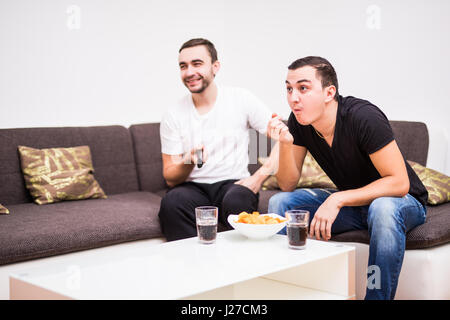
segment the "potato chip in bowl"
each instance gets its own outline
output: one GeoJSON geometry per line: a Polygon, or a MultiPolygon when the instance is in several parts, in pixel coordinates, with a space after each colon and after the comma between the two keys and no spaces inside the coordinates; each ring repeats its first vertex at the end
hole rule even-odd
{"type": "Polygon", "coordinates": [[[228,215],[228,221],[232,227],[240,233],[247,237],[251,239],[264,239],[272,236],[278,232],[285,227],[286,223],[286,219],[280,215],[272,213],[264,214],[259,214],[259,212],[254,212],[250,214],[246,212],[243,212],[238,215],[228,215]]]}

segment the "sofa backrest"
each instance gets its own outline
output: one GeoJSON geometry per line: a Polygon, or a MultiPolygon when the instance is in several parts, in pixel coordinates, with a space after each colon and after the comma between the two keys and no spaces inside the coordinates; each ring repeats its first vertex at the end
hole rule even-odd
{"type": "Polygon", "coordinates": [[[90,147],[94,169],[94,176],[107,195],[139,190],[137,174],[130,132],[124,126],[98,126],[94,127],[73,127],[6,129],[0,129],[0,203],[5,205],[31,202],[32,200],[25,186],[20,164],[20,159],[17,146],[22,145],[35,148],[71,147],[85,145],[90,147]]]}
{"type": "Polygon", "coordinates": [[[137,124],[130,126],[130,131],[133,141],[136,164],[138,175],[140,190],[153,192],[161,190],[167,187],[162,174],[162,161],[160,135],[160,123],[146,123],[144,124],[137,124]]]}
{"type": "Polygon", "coordinates": [[[429,144],[429,136],[426,124],[421,122],[401,121],[389,121],[393,130],[395,139],[403,155],[408,160],[412,160],[426,167],[429,144]]]}
{"type": "MultiPolygon", "coordinates": [[[[140,185],[140,189],[146,191],[158,191],[166,187],[162,172],[161,143],[160,145],[159,123],[147,123],[143,124],[132,125],[130,129],[133,139],[135,150],[135,155],[140,185]]],[[[407,160],[412,160],[425,166],[427,161],[428,147],[429,141],[427,128],[425,124],[420,122],[398,121],[390,121],[396,141],[402,153],[407,160]]],[[[252,175],[260,166],[257,162],[257,157],[266,157],[270,152],[271,148],[275,142],[265,136],[258,133],[253,132],[250,134],[249,157],[250,162],[248,168],[252,175]]]]}
{"type": "MultiPolygon", "coordinates": [[[[122,126],[71,127],[0,129],[0,203],[5,205],[32,202],[31,197],[25,187],[17,146],[22,145],[35,148],[69,147],[87,145],[91,148],[92,159],[95,171],[94,175],[107,195],[141,190],[154,192],[167,188],[162,173],[162,165],[159,123],[133,124],[128,130],[122,126]]],[[[390,121],[399,148],[406,159],[415,161],[425,166],[427,162],[429,139],[427,127],[424,123],[404,121],[390,121]]],[[[259,156],[267,156],[274,142],[262,135],[253,133],[250,137],[250,159],[249,170],[252,174],[261,166],[256,162],[259,156]]]]}
{"type": "MultiPolygon", "coordinates": [[[[168,188],[162,174],[162,161],[160,135],[160,123],[145,123],[143,124],[137,124],[130,126],[130,130],[133,140],[134,149],[140,187],[140,190],[153,192],[162,190],[168,188]]],[[[250,157],[249,171],[253,174],[260,166],[257,162],[258,153],[261,156],[266,156],[264,150],[270,151],[270,139],[253,131],[250,137],[249,149],[250,157]],[[264,143],[269,147],[263,147],[264,143]]]]}
{"type": "MultiPolygon", "coordinates": [[[[405,159],[417,162],[426,167],[429,144],[429,137],[427,128],[425,123],[420,122],[402,121],[389,121],[394,134],[395,139],[405,159]]],[[[274,141],[268,141],[268,138],[258,133],[257,137],[250,138],[250,148],[251,152],[255,152],[256,149],[259,156],[265,157],[265,150],[271,150],[271,146],[274,146],[274,141]],[[264,150],[260,151],[263,145],[264,150]]],[[[249,170],[252,174],[261,166],[258,164],[254,164],[250,163],[249,170]]]]}

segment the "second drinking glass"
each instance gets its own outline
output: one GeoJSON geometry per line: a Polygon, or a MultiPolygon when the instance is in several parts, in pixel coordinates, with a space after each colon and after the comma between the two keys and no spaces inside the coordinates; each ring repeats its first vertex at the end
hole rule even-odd
{"type": "Polygon", "coordinates": [[[309,211],[303,210],[289,210],[285,212],[285,216],[287,219],[287,226],[286,226],[289,248],[296,249],[302,249],[306,248],[306,244],[308,232],[309,218],[309,211]]]}
{"type": "Polygon", "coordinates": [[[215,242],[217,233],[218,211],[218,207],[208,206],[203,206],[195,208],[196,220],[197,231],[199,242],[205,244],[210,244],[215,242]]]}

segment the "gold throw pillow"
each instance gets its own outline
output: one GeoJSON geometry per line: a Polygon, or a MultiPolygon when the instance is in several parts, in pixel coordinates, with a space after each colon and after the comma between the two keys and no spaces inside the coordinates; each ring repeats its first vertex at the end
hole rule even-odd
{"type": "Polygon", "coordinates": [[[0,214],[9,214],[9,210],[0,204],[0,214]]]}
{"type": "MultiPolygon", "coordinates": [[[[313,157],[308,151],[303,164],[301,177],[297,184],[297,188],[325,188],[338,189],[335,185],[322,169],[313,157]]],[[[266,179],[262,186],[262,190],[275,190],[279,188],[275,174],[266,179]]],[[[259,163],[264,164],[267,160],[267,158],[259,158],[259,163]]]]}
{"type": "Polygon", "coordinates": [[[424,167],[418,163],[408,160],[408,162],[416,173],[428,192],[428,203],[434,205],[444,203],[450,201],[450,177],[446,176],[446,175],[432,169],[424,167]]]}
{"type": "Polygon", "coordinates": [[[105,193],[95,179],[93,174],[94,170],[92,164],[90,150],[88,146],[83,146],[67,148],[36,149],[19,145],[18,149],[20,154],[22,171],[24,175],[26,186],[34,200],[38,204],[45,204],[68,200],[76,200],[94,198],[106,198],[105,193]]]}

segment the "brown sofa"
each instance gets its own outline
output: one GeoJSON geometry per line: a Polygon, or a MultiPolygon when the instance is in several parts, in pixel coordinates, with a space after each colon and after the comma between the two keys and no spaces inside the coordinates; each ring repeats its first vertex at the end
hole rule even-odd
{"type": "MultiPolygon", "coordinates": [[[[141,190],[135,158],[135,148],[130,130],[121,126],[106,126],[100,127],[31,128],[21,129],[0,129],[0,203],[9,209],[10,215],[0,215],[0,264],[5,264],[104,246],[122,242],[162,236],[157,215],[161,198],[157,194],[141,190]],[[76,201],[68,201],[45,205],[34,204],[25,186],[20,167],[19,156],[17,149],[18,144],[37,148],[64,147],[90,145],[95,177],[107,195],[108,199],[95,199],[76,201]]],[[[158,135],[148,136],[149,142],[159,139],[158,135]]],[[[162,179],[155,179],[155,187],[158,183],[162,179]]],[[[155,168],[155,172],[160,176],[161,172],[155,168]]],[[[157,191],[151,187],[146,190],[157,191]]]]}
{"type": "MultiPolygon", "coordinates": [[[[161,199],[167,189],[162,174],[162,165],[158,123],[132,125],[129,129],[120,126],[43,128],[0,129],[0,202],[10,210],[10,215],[0,215],[0,265],[110,245],[135,240],[162,237],[157,216],[161,199]],[[65,147],[89,145],[95,170],[95,177],[108,196],[108,199],[97,199],[63,202],[39,206],[33,203],[24,183],[17,148],[18,144],[36,148],[65,147]]],[[[450,242],[450,202],[439,206],[428,207],[427,222],[408,233],[406,249],[427,248],[450,242]]],[[[406,158],[425,165],[428,151],[428,131],[423,123],[391,121],[399,146],[406,158]]],[[[368,243],[369,238],[366,231],[354,231],[335,236],[332,240],[350,242],[368,243]]],[[[260,192],[259,212],[266,212],[269,198],[278,190],[260,192]]],[[[255,135],[251,140],[251,144],[256,151],[265,142],[270,147],[270,142],[264,137],[255,135]]],[[[250,164],[249,169],[252,173],[258,168],[258,164],[250,164]]]]}

